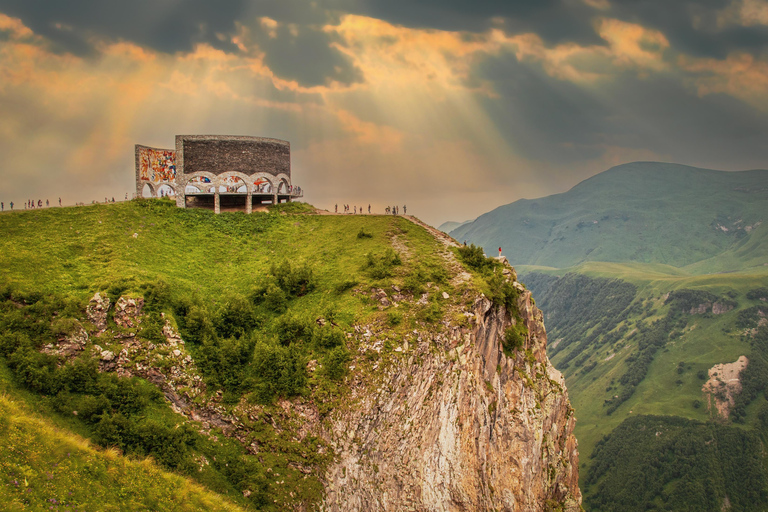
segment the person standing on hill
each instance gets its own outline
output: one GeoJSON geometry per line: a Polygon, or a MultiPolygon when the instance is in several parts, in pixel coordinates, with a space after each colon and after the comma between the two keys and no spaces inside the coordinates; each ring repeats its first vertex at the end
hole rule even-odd
{"type": "Polygon", "coordinates": [[[368,208],[368,214],[372,213],[371,212],[371,206],[369,203],[368,208]]]}
{"type": "Polygon", "coordinates": [[[60,208],[62,205],[61,197],[59,197],[58,201],[59,203],[60,208]]]}
{"type": "Polygon", "coordinates": [[[10,203],[10,209],[13,210],[14,204],[12,200],[10,203]]]}
{"type": "Polygon", "coordinates": [[[50,200],[46,199],[46,207],[49,207],[49,201],[50,200]]]}
{"type": "Polygon", "coordinates": [[[407,215],[407,207],[405,204],[403,207],[403,211],[404,215],[407,215]]]}

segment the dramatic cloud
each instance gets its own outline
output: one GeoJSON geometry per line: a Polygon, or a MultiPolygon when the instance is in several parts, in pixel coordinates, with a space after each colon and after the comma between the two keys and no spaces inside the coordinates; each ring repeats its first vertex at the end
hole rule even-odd
{"type": "Polygon", "coordinates": [[[0,0],[0,173],[5,201],[62,196],[67,203],[131,194],[134,143],[171,148],[175,133],[212,133],[263,135],[291,140],[295,181],[306,190],[306,199],[323,208],[337,203],[384,205],[408,203],[409,210],[431,222],[463,220],[515,199],[563,191],[586,177],[625,161],[655,159],[716,168],[734,169],[768,167],[768,7],[761,0],[693,1],[568,0],[481,2],[422,0],[418,2],[368,0],[268,1],[138,0],[132,3],[85,0],[67,2],[0,0]]]}

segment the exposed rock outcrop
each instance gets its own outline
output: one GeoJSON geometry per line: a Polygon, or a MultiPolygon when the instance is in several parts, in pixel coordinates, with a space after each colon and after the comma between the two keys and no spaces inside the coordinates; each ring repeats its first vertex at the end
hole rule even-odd
{"type": "Polygon", "coordinates": [[[120,326],[126,328],[132,328],[137,326],[140,320],[139,314],[140,315],[144,302],[143,298],[126,298],[121,296],[117,301],[115,305],[114,318],[115,323],[120,326]]]}
{"type": "Polygon", "coordinates": [[[515,321],[502,307],[495,307],[483,296],[474,303],[472,326],[463,328],[446,325],[446,332],[420,336],[412,346],[405,340],[398,360],[376,373],[378,381],[353,388],[350,406],[331,414],[332,424],[326,434],[338,457],[326,473],[325,511],[379,510],[476,511],[480,510],[539,511],[559,506],[568,511],[579,510],[581,498],[578,483],[578,451],[573,431],[575,420],[562,377],[546,357],[546,336],[540,311],[533,305],[528,291],[521,292],[517,308],[530,333],[524,348],[507,356],[499,343],[506,327],[515,321]]]}
{"type": "Polygon", "coordinates": [[[103,297],[97,292],[90,300],[88,305],[86,308],[86,313],[89,321],[93,323],[96,328],[100,331],[106,330],[107,324],[107,314],[110,307],[110,300],[107,296],[103,297]]]}
{"type": "Polygon", "coordinates": [[[709,380],[701,387],[707,401],[707,405],[714,415],[723,419],[727,419],[735,402],[735,396],[739,394],[742,388],[740,378],[741,372],[746,368],[749,363],[748,357],[742,355],[734,363],[729,363],[715,364],[708,372],[709,380]]]}

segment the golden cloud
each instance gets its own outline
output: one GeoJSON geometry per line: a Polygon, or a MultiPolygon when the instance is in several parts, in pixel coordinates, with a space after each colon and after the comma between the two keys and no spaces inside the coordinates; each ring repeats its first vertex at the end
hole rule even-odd
{"type": "Polygon", "coordinates": [[[768,25],[768,3],[764,0],[733,0],[728,6],[718,13],[717,22],[719,29],[732,25],[750,26],[759,25],[768,25]]]}
{"type": "Polygon", "coordinates": [[[724,93],[740,99],[761,110],[768,111],[768,60],[755,58],[752,54],[741,52],[732,52],[726,59],[722,60],[681,56],[678,61],[679,66],[693,75],[692,80],[700,96],[717,93],[724,93]]]}

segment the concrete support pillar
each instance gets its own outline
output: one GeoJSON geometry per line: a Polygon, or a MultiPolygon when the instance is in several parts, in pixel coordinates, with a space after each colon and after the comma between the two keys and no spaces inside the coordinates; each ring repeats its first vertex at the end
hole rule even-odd
{"type": "Polygon", "coordinates": [[[272,204],[277,204],[278,202],[278,197],[276,191],[273,196],[272,204]]]}
{"type": "Polygon", "coordinates": [[[217,188],[214,195],[214,210],[215,214],[219,214],[220,212],[220,197],[218,187],[217,188]]]}
{"type": "Polygon", "coordinates": [[[252,194],[250,191],[247,194],[246,207],[246,214],[248,214],[252,213],[252,194]]]}

